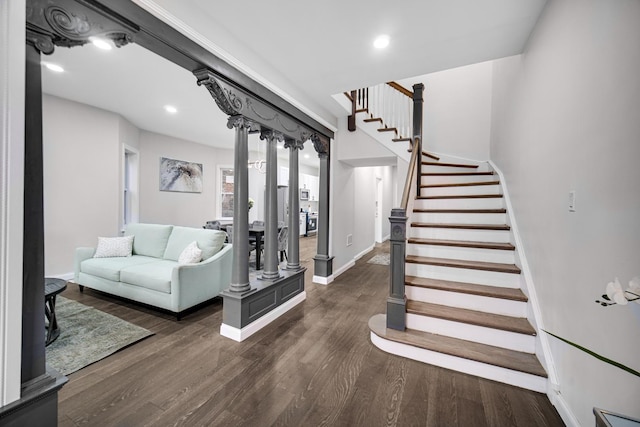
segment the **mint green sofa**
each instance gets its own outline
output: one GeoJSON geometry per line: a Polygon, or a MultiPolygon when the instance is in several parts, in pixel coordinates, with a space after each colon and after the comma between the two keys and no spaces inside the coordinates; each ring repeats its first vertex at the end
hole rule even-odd
{"type": "Polygon", "coordinates": [[[173,312],[180,319],[182,311],[213,298],[229,286],[231,278],[232,254],[232,246],[224,243],[226,235],[223,231],[144,223],[126,225],[124,236],[134,235],[132,256],[124,257],[94,258],[95,248],[81,247],[76,249],[74,265],[74,282],[79,285],[81,291],[86,287],[125,298],[173,312]],[[202,251],[202,261],[195,264],[178,265],[178,258],[187,245],[195,240],[202,251]]]}

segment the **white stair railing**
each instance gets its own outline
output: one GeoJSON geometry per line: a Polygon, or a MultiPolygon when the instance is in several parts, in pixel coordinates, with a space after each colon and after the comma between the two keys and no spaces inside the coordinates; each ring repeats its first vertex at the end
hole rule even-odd
{"type": "Polygon", "coordinates": [[[370,119],[380,119],[380,129],[390,128],[395,130],[394,138],[410,140],[412,136],[413,116],[413,93],[394,82],[391,82],[352,91],[349,96],[352,102],[352,116],[350,116],[349,125],[349,130],[355,130],[355,114],[359,112],[364,112],[368,113],[370,119]]]}

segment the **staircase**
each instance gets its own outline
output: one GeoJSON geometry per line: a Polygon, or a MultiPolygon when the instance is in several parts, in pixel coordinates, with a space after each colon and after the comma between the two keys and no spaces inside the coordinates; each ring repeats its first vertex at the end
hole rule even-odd
{"type": "Polygon", "coordinates": [[[408,216],[407,241],[405,264],[406,331],[387,329],[385,314],[376,315],[370,319],[371,339],[375,345],[388,352],[432,364],[540,392],[547,392],[547,374],[536,356],[536,330],[527,319],[528,299],[521,289],[521,270],[516,264],[516,250],[508,221],[500,181],[487,163],[473,164],[428,160],[421,164],[421,195],[414,200],[408,216]]]}

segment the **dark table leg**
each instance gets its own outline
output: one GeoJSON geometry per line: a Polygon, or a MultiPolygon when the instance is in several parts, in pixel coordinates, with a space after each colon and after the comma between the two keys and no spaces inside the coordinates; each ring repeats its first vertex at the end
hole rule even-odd
{"type": "Polygon", "coordinates": [[[262,236],[258,235],[256,237],[256,249],[255,247],[256,253],[256,270],[261,270],[261,260],[260,258],[261,256],[262,236]]]}
{"type": "Polygon", "coordinates": [[[45,298],[45,314],[48,321],[46,341],[45,344],[46,346],[50,344],[57,339],[60,334],[60,330],[58,326],[55,311],[56,295],[52,295],[45,298]]]}

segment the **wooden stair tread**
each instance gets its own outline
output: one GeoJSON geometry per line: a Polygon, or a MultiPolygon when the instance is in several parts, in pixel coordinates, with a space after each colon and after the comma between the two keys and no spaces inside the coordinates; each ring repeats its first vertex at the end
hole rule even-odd
{"type": "Polygon", "coordinates": [[[436,318],[464,323],[527,335],[535,336],[536,332],[527,319],[484,312],[443,305],[429,303],[420,301],[408,300],[406,306],[407,313],[422,315],[436,318]]]}
{"type": "Polygon", "coordinates": [[[493,213],[502,214],[506,213],[506,208],[490,209],[432,209],[414,208],[412,212],[421,213],[451,213],[474,214],[491,214],[493,213]]]}
{"type": "Polygon", "coordinates": [[[421,173],[421,176],[488,176],[496,174],[492,171],[488,171],[490,172],[451,172],[429,173],[421,173]]]}
{"type": "Polygon", "coordinates": [[[447,223],[432,223],[416,222],[412,222],[411,225],[412,227],[435,228],[444,228],[467,229],[494,230],[510,230],[510,226],[505,224],[469,224],[447,223]]]}
{"type": "Polygon", "coordinates": [[[356,109],[356,113],[368,112],[368,109],[366,108],[362,108],[364,109],[356,109]]]}
{"type": "Polygon", "coordinates": [[[422,200],[445,199],[462,199],[485,198],[503,198],[503,194],[473,194],[469,195],[449,195],[427,196],[421,196],[415,198],[418,200],[422,200]]]}
{"type": "Polygon", "coordinates": [[[456,268],[463,268],[476,270],[489,271],[513,274],[521,274],[521,269],[514,264],[495,263],[479,261],[463,260],[441,258],[417,256],[415,255],[407,255],[405,261],[408,263],[431,265],[456,268]]]}
{"type": "Polygon", "coordinates": [[[487,297],[522,302],[527,302],[528,298],[520,289],[514,288],[509,288],[451,281],[411,276],[405,276],[405,285],[423,288],[447,291],[487,297]]]}
{"type": "Polygon", "coordinates": [[[437,239],[415,238],[409,238],[407,243],[413,244],[460,247],[469,248],[491,249],[500,250],[508,250],[512,251],[515,250],[515,246],[510,243],[492,242],[479,242],[471,241],[451,240],[437,239]]]}
{"type": "Polygon", "coordinates": [[[370,330],[381,338],[428,350],[496,366],[516,371],[530,374],[546,378],[547,374],[535,355],[459,339],[410,329],[399,331],[386,328],[386,315],[379,314],[371,318],[369,322],[370,330]]]}
{"type": "Polygon", "coordinates": [[[378,131],[379,132],[388,132],[392,131],[397,133],[397,129],[396,128],[392,128],[387,127],[383,128],[379,128],[378,131]]]}
{"type": "Polygon", "coordinates": [[[430,153],[423,151],[422,150],[422,155],[438,161],[440,160],[440,158],[430,153]]]}
{"type": "Polygon", "coordinates": [[[453,187],[479,186],[488,185],[498,185],[500,181],[478,181],[476,182],[453,183],[435,184],[421,184],[420,188],[432,188],[453,187]]]}
{"type": "Polygon", "coordinates": [[[369,119],[364,119],[364,122],[368,123],[373,122],[381,122],[383,121],[382,118],[367,118],[369,119]]]}
{"type": "MultiPolygon", "coordinates": [[[[410,142],[411,140],[411,138],[393,138],[392,141],[395,142],[410,142]]],[[[410,149],[409,151],[411,151],[410,149]]]]}
{"type": "Polygon", "coordinates": [[[455,167],[468,168],[478,168],[478,165],[465,164],[451,163],[442,163],[423,161],[421,165],[432,166],[455,167]]]}

